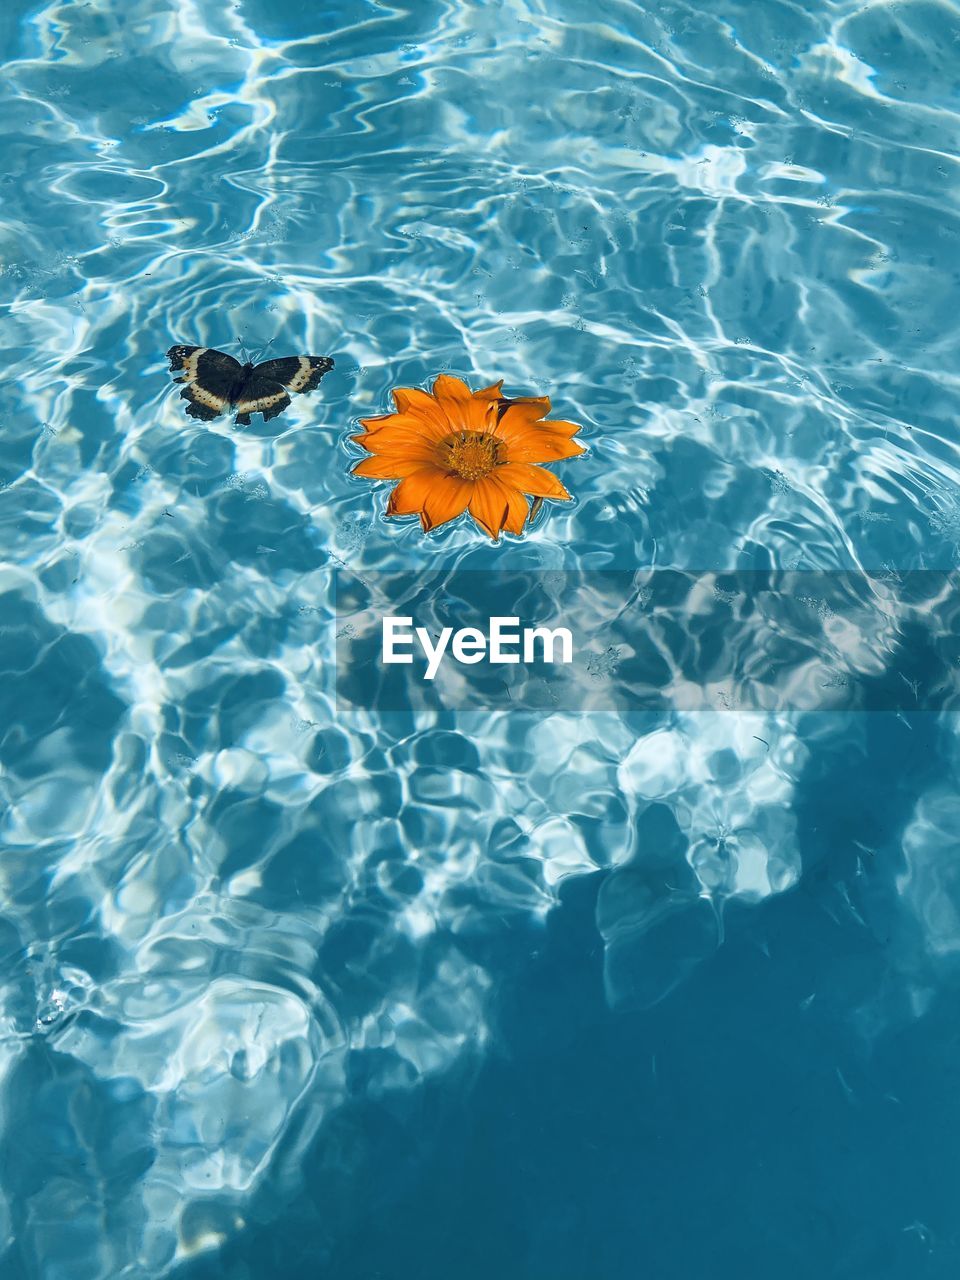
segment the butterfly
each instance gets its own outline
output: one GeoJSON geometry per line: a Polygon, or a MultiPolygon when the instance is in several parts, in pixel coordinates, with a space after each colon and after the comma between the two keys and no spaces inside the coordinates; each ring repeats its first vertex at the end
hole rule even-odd
{"type": "Polygon", "coordinates": [[[250,424],[250,413],[261,413],[265,421],[277,416],[291,404],[291,394],[306,393],[316,388],[324,374],[333,367],[333,359],[323,356],[295,356],[272,359],[256,364],[249,361],[244,365],[231,356],[215,349],[189,346],[173,346],[167,353],[171,372],[182,372],[177,381],[186,384],[180,397],[189,401],[186,414],[204,421],[212,420],[225,411],[236,412],[236,423],[246,426],[250,424]]]}

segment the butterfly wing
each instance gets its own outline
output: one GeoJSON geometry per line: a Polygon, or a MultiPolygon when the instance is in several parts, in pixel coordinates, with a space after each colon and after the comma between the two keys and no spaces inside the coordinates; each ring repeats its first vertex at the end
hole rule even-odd
{"type": "Polygon", "coordinates": [[[334,365],[330,357],[306,356],[293,356],[269,360],[256,365],[250,374],[235,404],[238,424],[249,425],[251,413],[260,412],[265,421],[277,416],[291,403],[291,394],[310,392],[319,384],[321,378],[334,365]]]}
{"type": "Polygon", "coordinates": [[[231,405],[234,391],[241,378],[242,366],[232,357],[215,349],[174,345],[167,353],[171,372],[180,372],[181,376],[175,380],[186,384],[180,396],[190,402],[187,409],[188,415],[207,421],[216,417],[231,405]]]}
{"type": "Polygon", "coordinates": [[[253,376],[274,380],[292,394],[303,394],[315,389],[326,372],[333,368],[334,363],[331,358],[318,356],[293,356],[269,360],[257,365],[253,372],[253,376]]]}
{"type": "MultiPolygon", "coordinates": [[[[242,425],[249,425],[251,413],[261,413],[265,421],[278,416],[291,402],[291,398],[286,389],[277,379],[261,375],[262,366],[254,369],[245,381],[233,406],[237,415],[236,422],[242,425]]],[[[282,360],[269,363],[284,363],[282,360]]]]}

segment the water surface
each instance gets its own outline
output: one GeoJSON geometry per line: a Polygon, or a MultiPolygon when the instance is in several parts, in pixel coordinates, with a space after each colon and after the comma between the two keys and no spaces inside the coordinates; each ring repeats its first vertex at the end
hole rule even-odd
{"type": "Polygon", "coordinates": [[[344,1280],[592,1280],[795,1277],[901,1280],[957,1274],[957,952],[960,942],[958,743],[952,718],[925,714],[667,712],[646,716],[470,712],[397,726],[376,712],[336,713],[332,570],[734,568],[858,572],[956,568],[959,544],[957,336],[960,10],[948,3],[621,3],[599,0],[309,4],[295,0],[86,0],[42,6],[9,0],[0,16],[4,131],[0,219],[0,550],[0,1099],[0,1250],[10,1280],[265,1280],[276,1275],[344,1280]],[[588,456],[561,469],[577,501],[545,512],[527,538],[488,545],[464,523],[423,539],[416,524],[385,521],[386,488],[350,478],[356,418],[388,410],[391,387],[428,384],[439,371],[552,398],[556,415],[583,423],[588,456]],[[172,390],[162,353],[174,342],[238,349],[333,355],[323,386],[271,424],[194,423],[172,390]]]}

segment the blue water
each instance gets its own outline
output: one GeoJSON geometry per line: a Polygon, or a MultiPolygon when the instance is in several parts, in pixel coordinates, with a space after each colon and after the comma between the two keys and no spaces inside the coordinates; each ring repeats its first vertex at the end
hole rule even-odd
{"type": "Polygon", "coordinates": [[[957,284],[960,279],[960,10],[948,3],[746,0],[645,6],[613,0],[347,0],[321,5],[299,0],[7,0],[1,9],[0,343],[0,1252],[3,1280],[271,1280],[276,1276],[349,1280],[809,1280],[914,1280],[958,1274],[960,737],[948,715],[749,713],[420,712],[413,726],[335,703],[333,573],[425,568],[881,570],[956,569],[960,550],[957,284]],[[384,520],[388,487],[350,477],[357,418],[388,411],[391,387],[429,385],[439,371],[553,399],[555,415],[582,423],[587,455],[556,468],[576,500],[548,508],[525,538],[490,544],[463,521],[423,538],[416,523],[384,520]],[[175,342],[238,349],[332,354],[336,369],[278,420],[243,428],[186,419],[162,355],[175,342]]]}

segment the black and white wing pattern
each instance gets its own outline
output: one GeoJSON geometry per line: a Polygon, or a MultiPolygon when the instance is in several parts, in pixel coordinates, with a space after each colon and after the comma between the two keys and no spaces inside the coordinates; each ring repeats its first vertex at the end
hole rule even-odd
{"type": "Polygon", "coordinates": [[[187,414],[205,421],[212,420],[231,407],[234,389],[242,378],[243,366],[233,357],[214,349],[189,346],[174,346],[167,353],[171,371],[181,373],[176,381],[186,384],[180,397],[189,401],[187,414]]]}
{"type": "Polygon", "coordinates": [[[308,356],[292,356],[265,361],[252,367],[235,406],[238,424],[249,425],[251,413],[260,412],[265,421],[277,416],[290,404],[292,394],[306,393],[315,389],[326,372],[334,366],[330,357],[308,356]]]}
{"type": "Polygon", "coordinates": [[[254,366],[254,373],[259,377],[275,380],[293,394],[306,393],[316,389],[325,373],[334,367],[334,362],[330,357],[320,356],[292,356],[268,360],[254,366]]]}
{"type": "Polygon", "coordinates": [[[334,366],[332,358],[316,356],[294,356],[269,360],[257,365],[250,363],[244,365],[229,355],[211,348],[174,346],[167,353],[171,371],[181,375],[176,380],[185,384],[180,396],[188,401],[187,413],[206,422],[226,411],[235,411],[238,424],[249,425],[251,413],[261,413],[265,421],[275,417],[291,403],[291,394],[306,393],[316,388],[324,374],[334,366]]]}

